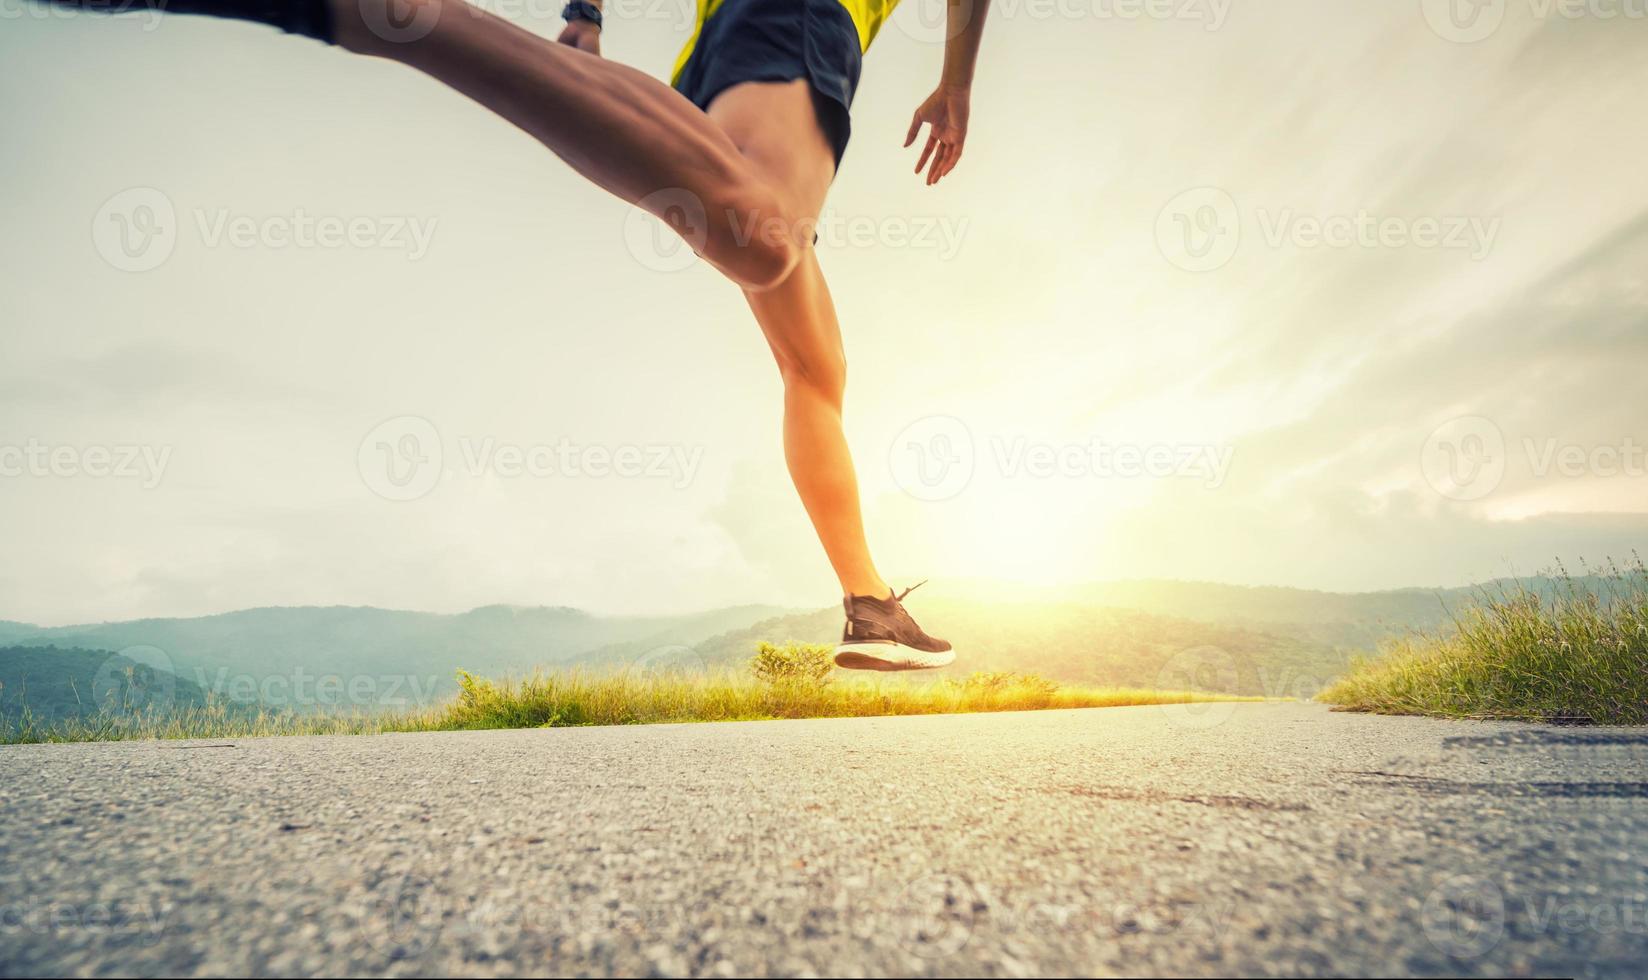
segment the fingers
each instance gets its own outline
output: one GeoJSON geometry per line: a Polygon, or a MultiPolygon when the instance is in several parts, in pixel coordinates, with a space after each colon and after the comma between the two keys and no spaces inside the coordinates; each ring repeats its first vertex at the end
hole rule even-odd
{"type": "Polygon", "coordinates": [[[928,167],[924,182],[926,186],[932,186],[936,181],[940,165],[946,152],[946,146],[941,143],[934,154],[930,166],[928,167]]]}
{"type": "Polygon", "coordinates": [[[963,147],[961,143],[942,142],[934,158],[925,182],[927,186],[932,186],[952,171],[961,156],[963,147]]]}
{"type": "MultiPolygon", "coordinates": [[[[959,139],[954,141],[940,137],[936,123],[929,131],[928,138],[913,171],[919,175],[926,169],[925,185],[932,186],[953,170],[962,155],[962,144],[959,139]]],[[[904,146],[908,147],[912,145],[925,121],[919,109],[912,121],[904,146]]],[[[947,126],[947,135],[959,135],[962,131],[951,132],[947,126]]]]}
{"type": "MultiPolygon", "coordinates": [[[[922,121],[920,109],[918,109],[913,116],[904,145],[907,148],[912,145],[917,136],[922,125],[922,121]]],[[[919,165],[917,169],[919,172],[919,165]]]]}
{"type": "Polygon", "coordinates": [[[920,174],[928,162],[929,157],[933,155],[935,149],[940,145],[937,136],[930,134],[926,144],[915,167],[914,173],[920,174]]]}

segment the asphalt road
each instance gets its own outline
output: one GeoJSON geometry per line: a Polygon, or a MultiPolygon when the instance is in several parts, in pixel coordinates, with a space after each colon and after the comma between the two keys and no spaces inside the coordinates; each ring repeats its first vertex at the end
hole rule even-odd
{"type": "Polygon", "coordinates": [[[1247,704],[962,716],[235,741],[31,746],[0,749],[0,973],[7,975],[634,975],[1445,974],[1639,976],[1648,958],[1648,734],[1335,714],[1311,705],[1247,704]]]}

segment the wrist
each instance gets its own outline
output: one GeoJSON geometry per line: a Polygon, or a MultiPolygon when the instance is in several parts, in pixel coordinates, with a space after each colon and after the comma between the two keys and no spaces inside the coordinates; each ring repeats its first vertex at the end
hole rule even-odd
{"type": "Polygon", "coordinates": [[[570,24],[582,24],[599,31],[603,24],[601,3],[595,0],[569,0],[562,12],[562,18],[570,24]]]}

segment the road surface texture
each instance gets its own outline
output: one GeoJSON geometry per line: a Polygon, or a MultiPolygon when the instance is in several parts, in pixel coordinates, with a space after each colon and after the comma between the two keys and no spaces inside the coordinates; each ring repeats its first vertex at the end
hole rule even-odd
{"type": "Polygon", "coordinates": [[[1633,732],[1347,715],[1304,704],[1245,704],[872,719],[181,742],[26,746],[0,749],[0,972],[9,975],[819,975],[1258,974],[1639,976],[1648,958],[1648,736],[1633,732]]]}

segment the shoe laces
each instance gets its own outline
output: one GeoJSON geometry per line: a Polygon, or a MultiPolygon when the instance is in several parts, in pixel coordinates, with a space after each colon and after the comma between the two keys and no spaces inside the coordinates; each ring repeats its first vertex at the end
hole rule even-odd
{"type": "Polygon", "coordinates": [[[902,592],[898,593],[893,596],[895,602],[901,602],[911,592],[923,585],[929,580],[923,580],[907,588],[902,592]]]}

